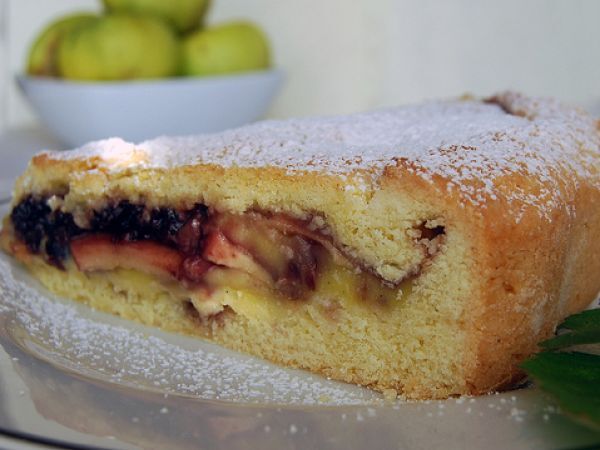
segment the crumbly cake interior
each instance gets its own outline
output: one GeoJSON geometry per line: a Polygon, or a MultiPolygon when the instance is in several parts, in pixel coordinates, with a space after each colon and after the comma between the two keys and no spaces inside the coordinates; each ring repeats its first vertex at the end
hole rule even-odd
{"type": "Polygon", "coordinates": [[[36,156],[16,185],[13,209],[2,231],[2,246],[25,264],[51,290],[104,311],[174,331],[203,336],[233,348],[287,365],[314,370],[336,379],[396,391],[412,398],[439,398],[468,393],[481,393],[510,384],[520,376],[516,365],[563,316],[589,303],[600,287],[577,274],[600,268],[595,251],[600,240],[596,228],[578,225],[600,223],[593,207],[599,191],[599,139],[594,120],[554,102],[506,93],[486,103],[472,100],[434,103],[352,116],[261,123],[219,134],[189,138],[161,138],[134,146],[113,138],[67,153],[46,152],[36,156]]]}
{"type": "MultiPolygon", "coordinates": [[[[400,233],[418,256],[414,266],[405,270],[402,278],[387,279],[340,245],[323,217],[314,213],[301,219],[283,213],[247,212],[239,214],[225,213],[197,204],[190,209],[178,211],[164,207],[149,208],[143,204],[126,201],[108,202],[99,210],[79,210],[73,215],[64,208],[65,197],[28,197],[15,205],[4,230],[12,235],[11,252],[26,261],[33,273],[54,292],[83,301],[98,309],[174,331],[205,336],[239,350],[259,355],[287,365],[311,368],[332,377],[384,389],[404,390],[404,385],[378,382],[383,372],[391,379],[401,373],[395,349],[390,351],[389,344],[405,334],[402,353],[413,347],[402,383],[411,382],[409,375],[425,356],[424,343],[443,338],[447,345],[461,338],[460,334],[440,328],[440,320],[451,321],[460,312],[432,297],[429,307],[426,292],[430,267],[439,259],[460,262],[456,250],[446,251],[446,230],[441,219],[413,221],[400,233]],[[195,234],[190,232],[196,220],[204,221],[204,230],[195,234]],[[419,317],[427,307],[441,318],[419,317]],[[232,245],[243,251],[241,258],[233,254],[232,245]],[[196,268],[198,258],[212,266],[196,268]],[[184,255],[173,263],[170,259],[177,253],[184,255]],[[248,257],[267,270],[247,261],[248,257]],[[273,273],[285,266],[285,273],[273,273]]],[[[449,378],[455,368],[448,367],[443,369],[449,378]]],[[[442,360],[445,350],[441,348],[436,360],[442,360]]],[[[372,217],[386,217],[379,212],[372,217]]]]}

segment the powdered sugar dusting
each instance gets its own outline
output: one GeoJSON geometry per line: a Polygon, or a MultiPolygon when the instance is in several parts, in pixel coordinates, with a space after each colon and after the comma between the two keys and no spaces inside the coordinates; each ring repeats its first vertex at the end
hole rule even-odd
{"type": "Polygon", "coordinates": [[[463,200],[479,205],[502,198],[539,209],[542,215],[557,205],[565,202],[560,187],[579,178],[589,178],[600,188],[597,169],[600,159],[600,141],[594,120],[584,112],[568,108],[553,100],[531,98],[513,93],[504,93],[488,103],[470,100],[439,102],[352,115],[263,122],[217,134],[183,137],[164,137],[134,145],[115,139],[93,143],[72,152],[50,154],[53,159],[66,159],[96,157],[100,159],[100,167],[110,171],[119,171],[125,168],[168,168],[199,164],[214,164],[226,167],[258,167],[273,166],[286,169],[290,174],[306,171],[317,171],[343,176],[363,170],[364,189],[375,187],[384,167],[404,162],[410,170],[429,181],[441,176],[447,183],[447,189],[458,193],[463,200]],[[539,180],[541,188],[533,193],[517,188],[507,191],[501,189],[500,179],[512,173],[539,180]]]}
{"type": "Polygon", "coordinates": [[[215,345],[195,339],[181,338],[163,339],[164,334],[146,335],[131,323],[126,327],[118,325],[118,320],[93,312],[82,306],[56,299],[33,285],[32,279],[1,256],[0,261],[0,286],[2,294],[0,301],[0,314],[13,316],[18,325],[27,331],[27,345],[40,355],[46,355],[54,362],[61,361],[65,367],[93,377],[138,388],[143,387],[164,392],[208,399],[249,403],[280,403],[341,405],[381,403],[380,395],[366,389],[332,381],[304,372],[276,367],[258,359],[223,349],[215,345]]]}

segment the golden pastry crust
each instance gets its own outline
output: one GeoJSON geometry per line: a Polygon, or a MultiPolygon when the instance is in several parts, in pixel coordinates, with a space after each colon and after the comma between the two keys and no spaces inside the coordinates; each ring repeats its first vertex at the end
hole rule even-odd
{"type": "MultiPolygon", "coordinates": [[[[347,117],[264,123],[212,136],[152,141],[138,145],[110,139],[67,154],[43,153],[35,157],[16,185],[14,203],[31,194],[63,196],[57,208],[81,216],[116,199],[158,206],[189,208],[199,201],[219,211],[242,213],[249,210],[283,212],[297,218],[318,217],[327,225],[335,244],[390,283],[410,279],[410,290],[399,288],[396,303],[384,311],[321,292],[311,301],[289,309],[289,314],[256,315],[232,300],[233,314],[196,332],[180,314],[163,321],[155,315],[164,306],[157,301],[146,309],[133,308],[143,295],[109,304],[110,289],[128,289],[127,279],[106,281],[95,275],[82,277],[72,284],[75,268],[62,272],[41,262],[23,261],[53,290],[72,296],[71,288],[78,287],[77,297],[97,308],[176,331],[204,335],[227,346],[291,366],[306,368],[342,380],[383,389],[393,388],[409,398],[442,398],[452,395],[483,393],[509,386],[521,376],[517,366],[565,316],[588,306],[600,288],[600,217],[595,205],[600,204],[600,138],[594,121],[586,115],[553,102],[505,92],[486,103],[475,101],[445,102],[347,117]],[[414,230],[426,223],[445,227],[442,249],[433,256],[428,255],[414,230]]],[[[14,248],[9,226],[5,232],[5,248],[14,248]]]]}

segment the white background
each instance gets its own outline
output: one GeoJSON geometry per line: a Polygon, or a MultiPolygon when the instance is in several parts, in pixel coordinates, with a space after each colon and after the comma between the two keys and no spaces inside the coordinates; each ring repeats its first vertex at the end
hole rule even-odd
{"type": "MultiPolygon", "coordinates": [[[[264,27],[272,41],[275,64],[287,72],[287,84],[268,114],[272,117],[357,111],[377,106],[413,102],[426,98],[455,96],[467,92],[484,95],[506,88],[518,89],[532,94],[551,95],[573,102],[590,103],[600,96],[600,1],[595,0],[321,0],[214,0],[209,20],[213,22],[236,18],[250,18],[264,27]]],[[[93,0],[1,0],[8,8],[6,25],[1,30],[8,38],[8,55],[0,54],[0,63],[4,66],[2,85],[8,92],[1,105],[10,127],[31,123],[33,116],[8,77],[22,70],[27,49],[36,32],[53,17],[69,11],[100,9],[100,2],[93,0]]]]}

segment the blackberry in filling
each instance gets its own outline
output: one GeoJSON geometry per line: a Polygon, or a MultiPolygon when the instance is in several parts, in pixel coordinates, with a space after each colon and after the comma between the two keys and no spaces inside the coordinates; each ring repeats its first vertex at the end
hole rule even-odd
{"type": "Polygon", "coordinates": [[[59,267],[63,267],[63,262],[69,255],[69,244],[72,238],[84,232],[74,222],[72,214],[60,212],[59,210],[49,215],[49,219],[47,223],[45,247],[45,251],[48,256],[49,262],[59,267]]]}
{"type": "Polygon", "coordinates": [[[99,211],[93,211],[89,228],[81,228],[75,224],[72,214],[59,211],[51,211],[46,198],[28,196],[14,207],[10,216],[17,237],[26,244],[29,251],[36,254],[45,253],[49,259],[60,263],[70,256],[69,248],[72,239],[80,235],[98,233],[107,234],[116,242],[127,242],[143,240],[151,240],[181,250],[185,253],[193,253],[199,250],[202,233],[201,226],[208,216],[208,207],[199,204],[189,211],[177,211],[171,208],[157,208],[148,212],[143,205],[133,204],[127,201],[122,201],[113,206],[108,206],[99,211]]]}
{"type": "Polygon", "coordinates": [[[109,234],[117,239],[136,240],[143,237],[145,227],[143,221],[144,206],[132,204],[126,201],[123,201],[114,206],[105,208],[99,211],[94,211],[90,223],[91,231],[104,232],[109,234]]]}
{"type": "Polygon", "coordinates": [[[47,233],[51,211],[45,200],[39,199],[31,196],[27,197],[14,207],[10,216],[17,237],[23,241],[32,253],[39,253],[42,241],[47,233]]]}
{"type": "Polygon", "coordinates": [[[69,244],[72,238],[84,232],[74,222],[71,214],[56,211],[52,212],[45,199],[36,198],[32,196],[28,196],[13,209],[10,217],[17,235],[32,253],[39,253],[43,250],[47,256],[48,262],[62,268],[63,261],[69,256],[69,244]]]}

